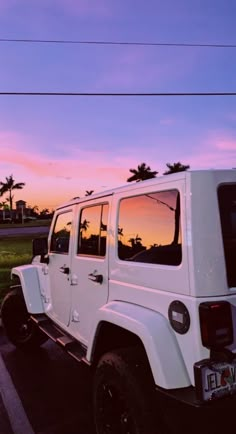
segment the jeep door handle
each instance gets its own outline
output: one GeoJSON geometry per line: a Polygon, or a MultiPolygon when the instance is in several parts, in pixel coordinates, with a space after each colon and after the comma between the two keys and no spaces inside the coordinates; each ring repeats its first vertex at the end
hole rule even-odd
{"type": "Polygon", "coordinates": [[[90,273],[88,276],[89,280],[102,284],[103,280],[103,275],[99,274],[90,273]]]}
{"type": "Polygon", "coordinates": [[[64,265],[65,266],[60,267],[59,271],[60,269],[60,273],[61,272],[65,274],[69,274],[70,272],[70,271],[69,267],[68,267],[64,265]]]}

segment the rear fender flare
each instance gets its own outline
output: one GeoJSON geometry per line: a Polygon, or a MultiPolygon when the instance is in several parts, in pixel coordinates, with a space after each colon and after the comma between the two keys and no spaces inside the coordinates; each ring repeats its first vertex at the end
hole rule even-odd
{"type": "Polygon", "coordinates": [[[161,314],[152,310],[136,305],[130,303],[120,302],[111,302],[99,309],[95,320],[88,347],[87,356],[88,361],[92,362],[93,355],[96,345],[96,338],[99,333],[99,324],[106,322],[120,327],[135,334],[142,342],[146,352],[154,379],[156,385],[163,388],[171,389],[190,386],[191,382],[174,332],[171,328],[167,319],[161,314]]]}

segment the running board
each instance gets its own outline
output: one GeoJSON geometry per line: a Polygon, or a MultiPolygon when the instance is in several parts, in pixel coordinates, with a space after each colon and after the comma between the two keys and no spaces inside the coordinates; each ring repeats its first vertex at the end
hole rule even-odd
{"type": "Polygon", "coordinates": [[[68,334],[63,331],[60,327],[53,323],[53,321],[43,314],[31,315],[31,319],[36,323],[40,330],[41,330],[52,340],[56,343],[78,362],[83,361],[87,363],[86,357],[87,348],[85,347],[68,334]]]}

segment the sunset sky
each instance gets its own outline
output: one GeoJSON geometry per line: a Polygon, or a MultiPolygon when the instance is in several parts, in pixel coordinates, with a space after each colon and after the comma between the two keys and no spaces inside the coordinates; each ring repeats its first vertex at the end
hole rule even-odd
{"type": "MultiPolygon", "coordinates": [[[[190,164],[192,169],[205,168],[236,168],[236,97],[86,97],[0,96],[0,182],[13,173],[16,182],[26,182],[24,190],[15,193],[15,200],[24,199],[28,204],[51,208],[75,196],[83,196],[86,190],[102,190],[125,183],[131,169],[144,161],[161,175],[165,169],[165,164],[180,161],[184,164],[190,164]]],[[[236,92],[236,48],[153,47],[116,45],[111,46],[64,44],[26,44],[0,41],[0,91],[83,92],[236,92]]],[[[0,0],[0,39],[40,39],[98,41],[121,41],[210,44],[236,44],[236,2],[232,0],[65,0],[0,0]]]]}

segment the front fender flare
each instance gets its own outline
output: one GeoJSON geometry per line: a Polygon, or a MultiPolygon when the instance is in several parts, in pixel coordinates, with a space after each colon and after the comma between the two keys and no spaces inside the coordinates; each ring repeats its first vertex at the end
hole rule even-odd
{"type": "Polygon", "coordinates": [[[129,303],[114,301],[100,308],[96,316],[90,337],[87,355],[88,361],[92,362],[92,357],[96,344],[96,337],[99,333],[99,324],[106,322],[123,328],[133,333],[140,338],[145,349],[150,365],[154,379],[156,385],[167,389],[171,389],[190,386],[191,382],[174,332],[171,328],[167,319],[159,313],[143,307],[129,303]]]}
{"type": "Polygon", "coordinates": [[[21,285],[26,305],[28,312],[32,314],[36,314],[43,313],[44,311],[40,287],[40,283],[38,271],[38,265],[25,265],[23,266],[16,267],[12,269],[11,274],[17,276],[20,280],[21,285]]]}

